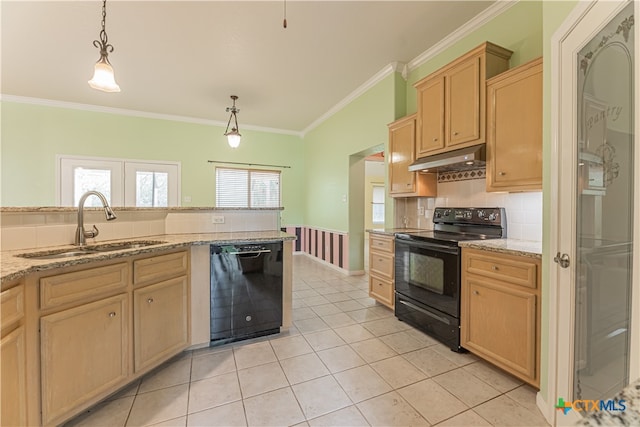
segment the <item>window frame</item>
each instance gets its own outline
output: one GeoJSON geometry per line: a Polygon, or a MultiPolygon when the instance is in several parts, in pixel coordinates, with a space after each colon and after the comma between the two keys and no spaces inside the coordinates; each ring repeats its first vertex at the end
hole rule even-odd
{"type": "Polygon", "coordinates": [[[214,191],[215,207],[245,209],[270,208],[279,208],[282,204],[282,170],[242,168],[235,167],[215,166],[215,180],[214,191]],[[218,191],[218,170],[232,170],[247,171],[247,206],[219,206],[218,191]],[[278,179],[278,197],[277,206],[257,206],[259,207],[252,206],[251,187],[251,183],[252,173],[265,173],[277,175],[278,179]]]}

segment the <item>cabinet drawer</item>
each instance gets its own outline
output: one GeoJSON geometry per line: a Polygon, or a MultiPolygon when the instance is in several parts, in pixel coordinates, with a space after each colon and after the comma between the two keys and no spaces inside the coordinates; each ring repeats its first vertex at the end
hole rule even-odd
{"type": "Polygon", "coordinates": [[[93,299],[126,288],[128,281],[128,270],[126,262],[117,264],[94,268],[42,278],[40,280],[40,305],[41,309],[51,308],[57,306],[89,298],[93,299]]]}
{"type": "Polygon", "coordinates": [[[528,262],[522,258],[505,255],[498,257],[486,255],[476,252],[469,252],[465,258],[464,267],[467,272],[505,281],[514,284],[534,289],[537,287],[537,264],[534,262],[528,262]]]}
{"type": "Polygon", "coordinates": [[[394,302],[394,282],[390,280],[381,278],[374,276],[370,276],[369,281],[369,295],[373,298],[386,305],[389,307],[393,308],[394,302]]]}
{"type": "Polygon", "coordinates": [[[370,250],[372,250],[384,252],[393,253],[394,249],[394,241],[393,237],[384,236],[380,235],[372,234],[370,236],[370,250]]]}
{"type": "Polygon", "coordinates": [[[394,276],[394,255],[389,253],[370,251],[370,262],[369,266],[371,275],[372,273],[390,280],[393,280],[394,276]]]}
{"type": "Polygon", "coordinates": [[[151,282],[156,282],[178,276],[185,275],[188,269],[188,262],[187,251],[167,254],[138,260],[134,261],[133,270],[133,280],[134,284],[139,284],[151,282]]]}
{"type": "Polygon", "coordinates": [[[3,328],[20,320],[24,315],[24,285],[20,285],[0,293],[0,303],[1,327],[3,328]]]}

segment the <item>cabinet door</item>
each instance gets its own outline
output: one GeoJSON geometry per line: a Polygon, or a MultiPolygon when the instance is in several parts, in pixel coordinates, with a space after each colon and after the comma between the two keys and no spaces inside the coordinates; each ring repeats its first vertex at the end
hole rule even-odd
{"type": "Polygon", "coordinates": [[[27,425],[26,414],[26,376],[25,333],[24,326],[21,326],[16,329],[2,338],[0,342],[1,364],[1,388],[2,392],[0,425],[5,426],[23,426],[27,425]]]}
{"type": "Polygon", "coordinates": [[[123,294],[42,317],[41,324],[42,421],[44,425],[55,424],[56,420],[73,410],[104,395],[126,380],[128,372],[128,321],[127,294],[123,294]]]}
{"type": "Polygon", "coordinates": [[[445,85],[444,76],[436,76],[417,88],[418,94],[418,110],[420,114],[418,118],[418,135],[416,143],[416,158],[422,157],[428,155],[432,151],[441,149],[445,147],[444,128],[445,85]]]}
{"type": "Polygon", "coordinates": [[[183,349],[188,345],[188,320],[187,277],[183,276],[135,290],[134,295],[134,364],[136,372],[152,366],[183,349]]]}
{"type": "Polygon", "coordinates": [[[475,56],[464,61],[452,68],[446,75],[446,120],[446,130],[447,146],[453,146],[481,139],[481,88],[481,66],[481,57],[475,56]]]}
{"type": "Polygon", "coordinates": [[[536,375],[536,295],[532,293],[521,291],[500,283],[468,276],[463,286],[461,339],[463,347],[488,358],[489,360],[520,377],[535,381],[536,375]]]}
{"type": "Polygon", "coordinates": [[[488,101],[488,137],[487,186],[489,190],[499,191],[512,190],[533,190],[542,188],[542,64],[539,59],[533,66],[529,63],[505,76],[492,80],[487,87],[488,101]]]}
{"type": "Polygon", "coordinates": [[[390,132],[389,149],[391,154],[389,162],[390,166],[390,194],[414,193],[416,190],[416,182],[415,173],[408,170],[408,167],[414,160],[415,128],[415,119],[413,118],[401,121],[390,128],[390,132]]]}

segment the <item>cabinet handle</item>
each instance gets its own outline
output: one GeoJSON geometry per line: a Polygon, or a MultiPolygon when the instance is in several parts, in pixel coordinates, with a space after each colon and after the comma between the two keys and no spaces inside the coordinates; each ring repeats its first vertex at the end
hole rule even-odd
{"type": "Polygon", "coordinates": [[[492,268],[494,271],[498,271],[500,269],[498,267],[494,265],[493,267],[492,265],[492,268]]]}
{"type": "Polygon", "coordinates": [[[148,303],[150,304],[154,302],[154,299],[152,298],[148,298],[147,300],[147,304],[148,303]]]}
{"type": "Polygon", "coordinates": [[[116,316],[116,312],[110,312],[109,315],[109,317],[114,317],[116,316]]]}
{"type": "Polygon", "coordinates": [[[473,291],[474,295],[479,295],[479,291],[475,290],[473,291]]]}

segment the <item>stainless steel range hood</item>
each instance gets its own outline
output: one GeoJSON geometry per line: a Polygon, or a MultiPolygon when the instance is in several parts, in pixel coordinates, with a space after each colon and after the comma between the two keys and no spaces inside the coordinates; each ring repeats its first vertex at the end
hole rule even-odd
{"type": "Polygon", "coordinates": [[[422,171],[426,170],[430,171],[461,170],[477,168],[485,165],[486,159],[486,155],[485,144],[482,144],[425,157],[418,159],[408,167],[409,171],[422,171]]]}

